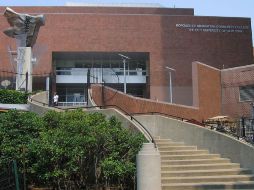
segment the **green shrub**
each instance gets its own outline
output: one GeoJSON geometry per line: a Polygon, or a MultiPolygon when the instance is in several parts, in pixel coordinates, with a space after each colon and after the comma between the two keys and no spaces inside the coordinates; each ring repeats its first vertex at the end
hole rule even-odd
{"type": "Polygon", "coordinates": [[[13,90],[6,90],[0,89],[0,103],[11,104],[25,104],[27,103],[28,95],[30,94],[26,93],[25,93],[13,90]]]}
{"type": "Polygon", "coordinates": [[[114,117],[108,119],[103,115],[99,113],[88,114],[79,109],[75,111],[61,112],[51,111],[45,114],[43,118],[31,113],[22,113],[13,111],[0,114],[0,121],[2,121],[0,125],[0,163],[6,162],[12,159],[16,159],[20,165],[26,164],[26,170],[29,182],[38,186],[50,186],[56,189],[60,189],[64,188],[71,189],[90,189],[95,186],[101,186],[114,185],[124,187],[127,189],[132,189],[134,185],[135,173],[135,157],[145,140],[142,134],[132,133],[128,130],[122,127],[120,122],[114,117]]]}
{"type": "MultiPolygon", "coordinates": [[[[38,138],[43,127],[43,120],[34,113],[30,112],[21,112],[14,110],[12,110],[5,113],[0,113],[0,165],[4,165],[9,162],[13,160],[17,160],[20,166],[28,162],[29,158],[27,155],[27,149],[30,145],[32,140],[38,138]]],[[[22,168],[20,172],[23,172],[22,168]]]]}

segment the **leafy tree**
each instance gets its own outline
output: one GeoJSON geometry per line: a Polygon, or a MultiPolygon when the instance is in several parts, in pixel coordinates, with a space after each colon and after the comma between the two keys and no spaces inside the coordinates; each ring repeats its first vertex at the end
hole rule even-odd
{"type": "Polygon", "coordinates": [[[14,159],[20,160],[21,158],[21,153],[20,155],[21,150],[28,147],[32,139],[35,139],[39,137],[39,132],[42,128],[43,127],[43,123],[42,119],[38,117],[35,113],[29,112],[20,112],[13,110],[6,113],[4,113],[0,114],[0,154],[1,158],[0,160],[0,164],[2,163],[6,163],[14,159]]]}
{"type": "MultiPolygon", "coordinates": [[[[16,160],[18,164],[19,170],[22,173],[26,173],[26,168],[30,161],[28,149],[33,139],[38,139],[40,131],[43,127],[43,120],[34,113],[30,112],[20,112],[13,110],[15,111],[11,111],[4,113],[0,113],[0,167],[4,167],[13,160],[16,160]]],[[[30,176],[27,177],[30,179],[30,176]]]]}
{"type": "Polygon", "coordinates": [[[132,132],[122,127],[120,122],[114,116],[108,119],[103,115],[99,113],[88,114],[79,109],[75,111],[59,112],[50,111],[41,118],[33,113],[8,112],[0,115],[1,122],[0,127],[0,160],[2,164],[8,160],[15,159],[22,163],[25,160],[29,182],[36,185],[49,186],[59,189],[88,189],[97,188],[100,186],[115,185],[122,189],[132,189],[134,183],[135,163],[135,157],[145,139],[141,134],[132,132]]]}

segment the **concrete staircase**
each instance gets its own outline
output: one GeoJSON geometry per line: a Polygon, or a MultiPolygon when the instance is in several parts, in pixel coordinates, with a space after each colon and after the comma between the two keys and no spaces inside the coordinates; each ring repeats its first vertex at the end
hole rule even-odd
{"type": "Polygon", "coordinates": [[[254,190],[254,177],[249,170],[240,168],[240,164],[235,163],[231,163],[229,159],[222,158],[217,154],[211,154],[206,150],[198,150],[196,146],[187,146],[180,142],[174,142],[168,139],[161,139],[156,136],[155,141],[159,149],[161,156],[161,168],[162,190],[220,190],[224,189],[228,190],[237,189],[254,190]]]}

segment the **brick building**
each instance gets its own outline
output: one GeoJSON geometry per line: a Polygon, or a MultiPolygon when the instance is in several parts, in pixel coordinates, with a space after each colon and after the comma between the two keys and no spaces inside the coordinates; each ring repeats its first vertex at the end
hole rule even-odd
{"type": "MultiPolygon", "coordinates": [[[[33,51],[38,60],[34,68],[33,89],[45,89],[47,76],[52,75],[52,89],[60,94],[60,102],[84,102],[86,96],[84,92],[87,81],[86,77],[89,67],[91,74],[91,83],[103,83],[123,91],[125,82],[126,92],[141,97],[162,101],[170,101],[170,97],[174,103],[193,105],[192,72],[191,62],[198,61],[219,69],[225,69],[253,64],[253,50],[251,26],[250,18],[194,16],[194,9],[171,8],[123,7],[66,7],[14,7],[13,9],[19,13],[38,14],[44,14],[46,18],[46,25],[41,27],[37,41],[33,51]],[[173,91],[170,90],[170,80],[171,75],[173,91]],[[174,69],[169,71],[166,67],[174,69]]],[[[10,51],[16,49],[15,41],[0,33],[1,44],[0,49],[0,70],[13,72],[13,66],[10,62],[12,58],[10,51]]],[[[2,31],[10,26],[2,15],[0,19],[0,27],[2,31]]],[[[1,73],[1,80],[11,76],[1,73]]],[[[0,7],[0,11],[4,13],[5,7],[0,7]]]]}

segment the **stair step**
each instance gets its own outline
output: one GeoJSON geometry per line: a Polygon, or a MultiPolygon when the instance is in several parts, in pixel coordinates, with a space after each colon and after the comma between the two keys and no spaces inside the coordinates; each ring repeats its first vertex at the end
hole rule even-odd
{"type": "Polygon", "coordinates": [[[221,158],[214,158],[210,159],[203,159],[187,160],[167,160],[161,161],[162,166],[167,164],[171,166],[174,165],[184,165],[201,164],[206,164],[219,163],[217,164],[224,163],[230,163],[230,160],[229,159],[221,158]]]}
{"type": "Polygon", "coordinates": [[[221,156],[218,154],[199,154],[195,155],[161,155],[161,160],[185,160],[200,159],[218,158],[221,156]]]}
{"type": "Polygon", "coordinates": [[[247,181],[242,182],[238,181],[240,182],[223,182],[217,183],[219,182],[200,183],[189,183],[183,184],[185,183],[179,184],[180,183],[164,184],[162,186],[162,190],[218,190],[223,189],[223,190],[242,189],[254,189],[254,182],[245,182],[247,181]]]}
{"type": "Polygon", "coordinates": [[[229,190],[243,189],[250,190],[254,190],[254,177],[250,170],[240,168],[240,164],[236,163],[231,163],[230,159],[221,158],[219,154],[209,154],[208,150],[200,150],[195,146],[190,146],[186,145],[182,142],[175,142],[169,139],[162,139],[157,136],[155,140],[161,155],[161,172],[162,190],[213,190],[220,190],[224,189],[229,190]]]}
{"type": "Polygon", "coordinates": [[[160,136],[153,136],[154,141],[155,140],[157,140],[161,139],[160,136]]]}
{"type": "Polygon", "coordinates": [[[207,154],[209,153],[208,150],[175,150],[173,151],[160,151],[160,154],[163,155],[192,155],[196,154],[194,155],[201,154],[207,154]]]}
{"type": "Polygon", "coordinates": [[[240,164],[234,163],[219,163],[221,164],[216,163],[214,164],[201,164],[183,165],[163,165],[162,163],[161,171],[174,171],[195,170],[202,170],[219,169],[225,169],[240,168],[240,164]]]}
{"type": "Polygon", "coordinates": [[[253,181],[254,180],[254,176],[252,175],[229,175],[225,176],[200,176],[192,177],[194,176],[188,177],[176,177],[166,178],[162,178],[162,184],[173,183],[198,183],[215,182],[229,182],[246,181],[253,181]]]}
{"type": "Polygon", "coordinates": [[[185,144],[182,142],[156,142],[156,143],[160,149],[160,147],[171,146],[182,146],[185,144]]]}
{"type": "Polygon", "coordinates": [[[169,143],[174,142],[170,139],[154,139],[156,143],[169,143]]]}
{"type": "Polygon", "coordinates": [[[161,174],[162,178],[167,177],[177,177],[200,176],[214,176],[231,175],[247,174],[251,174],[251,171],[247,169],[237,168],[233,168],[235,169],[224,169],[206,170],[196,170],[178,171],[162,171],[161,174]]]}
{"type": "Polygon", "coordinates": [[[181,146],[165,146],[159,147],[159,150],[162,151],[166,151],[181,150],[197,150],[197,147],[195,146],[187,146],[183,145],[181,146]]]}

